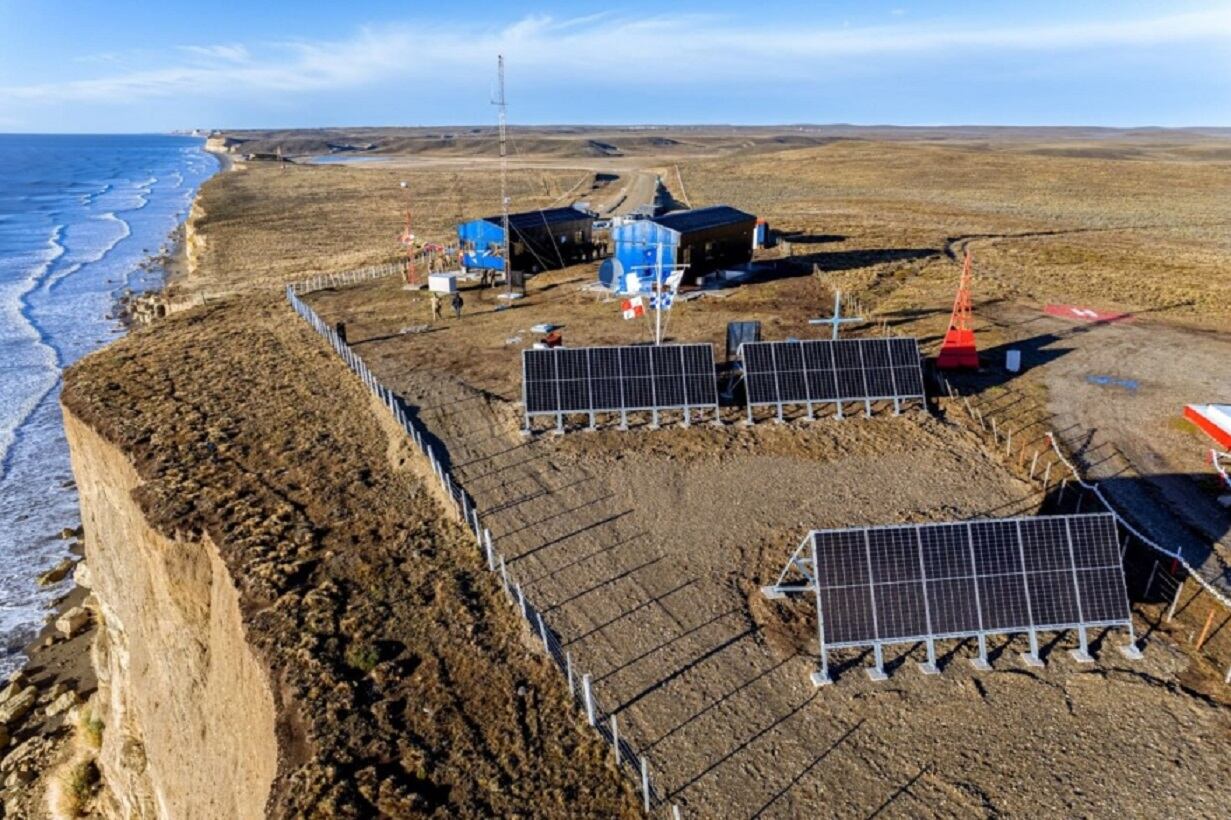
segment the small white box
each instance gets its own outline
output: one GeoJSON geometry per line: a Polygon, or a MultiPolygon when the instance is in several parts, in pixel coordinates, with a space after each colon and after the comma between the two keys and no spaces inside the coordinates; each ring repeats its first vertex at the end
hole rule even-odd
{"type": "Polygon", "coordinates": [[[435,273],[428,276],[428,288],[432,292],[451,294],[457,292],[457,278],[456,274],[450,273],[435,273]]]}

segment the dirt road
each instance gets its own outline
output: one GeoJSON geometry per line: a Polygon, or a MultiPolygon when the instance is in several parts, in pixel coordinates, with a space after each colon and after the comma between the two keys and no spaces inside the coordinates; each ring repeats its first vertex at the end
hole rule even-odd
{"type": "MultiPolygon", "coordinates": [[[[1003,306],[988,313],[1014,341],[1003,346],[1022,349],[1026,379],[1040,380],[1048,388],[1049,406],[1068,444],[1079,454],[1091,477],[1098,479],[1121,511],[1163,545],[1179,546],[1187,559],[1231,595],[1231,515],[1217,503],[1207,458],[1210,440],[1180,417],[1184,404],[1226,401],[1231,380],[1231,336],[1152,323],[1147,315],[1107,324],[1089,324],[1059,319],[1026,306],[1003,306]]],[[[1004,354],[993,350],[988,357],[999,360],[1004,354]]]]}

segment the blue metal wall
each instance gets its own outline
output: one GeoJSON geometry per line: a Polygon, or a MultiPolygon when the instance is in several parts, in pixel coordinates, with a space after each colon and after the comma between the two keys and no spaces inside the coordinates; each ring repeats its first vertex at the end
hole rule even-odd
{"type": "Polygon", "coordinates": [[[463,264],[468,268],[502,270],[504,265],[503,258],[500,254],[504,245],[504,232],[502,227],[483,219],[477,219],[468,222],[460,223],[457,228],[457,234],[460,247],[466,247],[467,243],[473,243],[474,251],[463,252],[463,264]],[[493,244],[496,249],[494,253],[488,251],[493,244]]]}
{"type": "MultiPolygon", "coordinates": [[[[644,290],[652,290],[656,271],[642,267],[647,265],[654,266],[658,260],[658,242],[663,244],[661,260],[663,270],[668,272],[675,265],[679,242],[679,233],[649,220],[635,220],[612,228],[613,254],[625,274],[635,272],[641,278],[644,290]]],[[[623,283],[616,283],[616,289],[622,289],[623,283]]],[[[658,275],[666,275],[661,270],[658,275]]]]}

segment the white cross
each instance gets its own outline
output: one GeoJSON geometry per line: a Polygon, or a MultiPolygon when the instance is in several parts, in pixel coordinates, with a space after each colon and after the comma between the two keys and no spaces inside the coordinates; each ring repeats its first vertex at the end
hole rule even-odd
{"type": "Polygon", "coordinates": [[[809,320],[810,324],[817,325],[828,324],[832,326],[832,340],[838,339],[840,325],[847,323],[856,323],[865,321],[860,317],[841,317],[841,295],[840,291],[835,290],[834,307],[832,316],[827,318],[820,318],[809,320]]]}

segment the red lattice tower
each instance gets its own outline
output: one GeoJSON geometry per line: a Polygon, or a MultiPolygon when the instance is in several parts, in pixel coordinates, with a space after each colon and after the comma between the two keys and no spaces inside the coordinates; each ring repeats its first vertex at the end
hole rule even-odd
{"type": "Polygon", "coordinates": [[[972,323],[972,305],[971,294],[972,260],[968,249],[965,254],[962,273],[949,325],[936,362],[938,368],[949,370],[958,369],[976,369],[980,366],[972,323]]]}
{"type": "Polygon", "coordinates": [[[406,248],[407,258],[405,280],[408,286],[415,288],[420,287],[415,266],[415,237],[412,227],[412,211],[409,192],[406,181],[401,181],[400,186],[403,190],[405,198],[405,226],[399,240],[406,248]]]}

